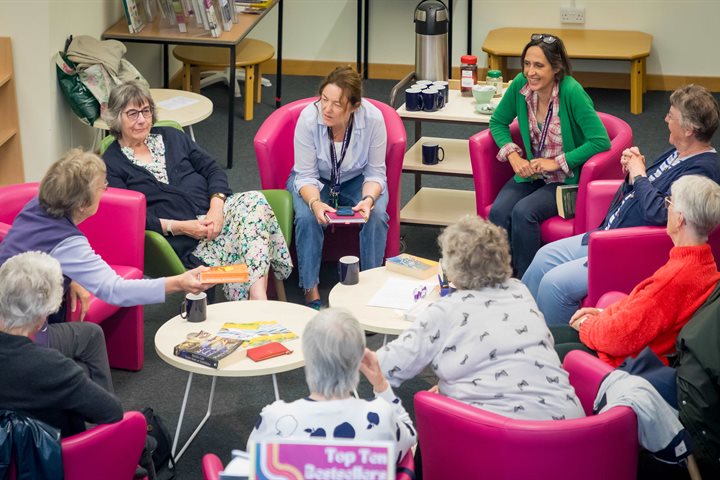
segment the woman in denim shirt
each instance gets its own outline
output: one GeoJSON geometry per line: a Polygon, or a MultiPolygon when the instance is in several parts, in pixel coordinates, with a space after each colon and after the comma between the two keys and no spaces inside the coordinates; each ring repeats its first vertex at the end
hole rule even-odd
{"type": "Polygon", "coordinates": [[[360,261],[362,270],[382,266],[388,230],[388,216],[386,212],[388,201],[385,160],[387,134],[382,114],[374,105],[362,100],[362,82],[360,76],[349,67],[338,67],[323,80],[319,89],[319,99],[305,108],[300,114],[294,136],[295,163],[286,187],[292,193],[295,213],[295,232],[300,282],[300,287],[304,289],[307,305],[318,310],[321,305],[318,288],[324,229],[328,223],[326,212],[336,212],[337,206],[349,206],[367,219],[360,232],[360,261]]]}

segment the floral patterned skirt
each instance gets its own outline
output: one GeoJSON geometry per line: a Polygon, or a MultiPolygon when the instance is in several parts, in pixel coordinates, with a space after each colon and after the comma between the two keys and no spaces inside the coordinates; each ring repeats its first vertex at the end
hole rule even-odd
{"type": "Polygon", "coordinates": [[[222,285],[227,300],[240,300],[247,299],[250,285],[267,274],[271,266],[276,277],[285,280],[291,273],[293,266],[289,250],[274,213],[264,196],[258,190],[234,194],[227,198],[224,208],[224,224],[221,232],[214,241],[200,241],[193,253],[209,266],[243,263],[247,264],[249,276],[249,283],[231,283],[222,285]]]}

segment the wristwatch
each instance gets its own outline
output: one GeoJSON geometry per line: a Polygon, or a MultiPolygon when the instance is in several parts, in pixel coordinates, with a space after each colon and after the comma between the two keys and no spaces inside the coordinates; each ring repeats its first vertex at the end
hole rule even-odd
{"type": "Polygon", "coordinates": [[[222,193],[214,193],[210,196],[211,200],[213,198],[218,198],[222,200],[224,203],[227,199],[227,195],[226,195],[222,193]]]}

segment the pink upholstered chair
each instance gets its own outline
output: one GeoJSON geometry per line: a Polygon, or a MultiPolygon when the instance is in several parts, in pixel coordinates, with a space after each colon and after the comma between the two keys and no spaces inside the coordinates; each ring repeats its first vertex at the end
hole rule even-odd
{"type": "MultiPolygon", "coordinates": [[[[144,416],[139,412],[131,411],[125,413],[121,421],[111,424],[99,425],[85,432],[63,439],[61,443],[64,480],[125,480],[132,479],[135,473],[139,459],[145,444],[146,430],[146,422],[144,416]]],[[[10,467],[10,479],[14,480],[17,474],[13,465],[10,467]]]]}
{"type": "MultiPolygon", "coordinates": [[[[128,279],[141,279],[143,274],[145,215],[145,197],[139,193],[121,189],[109,188],[102,197],[98,211],[94,216],[81,223],[79,227],[87,237],[93,249],[122,277],[128,279]]],[[[108,304],[92,296],[89,310],[84,320],[95,323],[102,327],[105,335],[110,365],[114,368],[130,370],[141,370],[144,362],[144,330],[143,307],[139,306],[123,308],[108,304]]],[[[0,242],[15,217],[26,203],[37,193],[39,183],[27,183],[0,187],[0,242]]],[[[76,320],[76,316],[69,320],[76,320]]]]}
{"type": "MultiPolygon", "coordinates": [[[[262,125],[255,136],[254,145],[263,189],[286,189],[286,183],[294,163],[294,133],[296,124],[301,111],[317,98],[307,98],[290,103],[273,112],[262,125]]],[[[386,104],[372,99],[367,99],[380,109],[383,115],[387,131],[386,170],[389,199],[387,210],[389,217],[389,228],[385,256],[390,257],[399,254],[400,230],[400,183],[403,159],[406,145],[406,134],[404,126],[396,111],[386,104]]],[[[350,249],[359,251],[358,236],[355,228],[343,227],[327,231],[323,257],[327,259],[335,259],[348,253],[350,249]]]]}
{"type": "Polygon", "coordinates": [[[631,480],[636,478],[638,448],[636,415],[629,407],[615,407],[604,413],[592,416],[592,406],[599,384],[611,368],[598,359],[582,351],[572,351],[565,358],[564,367],[570,374],[570,379],[588,417],[561,421],[529,421],[515,420],[494,414],[441,395],[428,392],[418,392],[414,399],[416,422],[422,455],[423,476],[429,480],[484,478],[499,480],[531,479],[540,480],[561,478],[631,480]]]}
{"type": "MultiPolygon", "coordinates": [[[[605,127],[611,141],[611,148],[592,157],[583,165],[580,176],[575,218],[566,220],[558,216],[548,219],[541,225],[542,239],[545,244],[550,242],[588,231],[591,226],[587,224],[585,216],[586,188],[589,181],[603,179],[621,179],[623,175],[619,161],[622,151],[632,145],[632,129],[626,122],[609,114],[597,112],[605,127]]],[[[486,219],[499,191],[514,173],[509,163],[500,162],[495,158],[499,150],[492,137],[489,128],[471,137],[469,146],[475,186],[477,214],[486,219]]],[[[512,137],[515,142],[522,145],[516,120],[510,127],[512,137]]]]}
{"type": "MultiPolygon", "coordinates": [[[[591,233],[588,246],[588,294],[583,303],[586,306],[597,305],[599,299],[606,293],[612,291],[628,293],[643,280],[649,277],[668,260],[669,252],[673,244],[664,227],[631,227],[591,233]]],[[[599,226],[604,218],[614,195],[621,184],[621,180],[592,181],[588,186],[588,199],[586,216],[590,230],[599,226]]],[[[720,269],[720,229],[716,229],[710,236],[709,243],[720,269]]]]}
{"type": "MultiPolygon", "coordinates": [[[[215,454],[209,453],[204,455],[202,460],[203,478],[205,480],[219,480],[219,474],[224,468],[220,459],[215,454]]],[[[396,476],[396,480],[410,480],[414,479],[414,475],[411,475],[405,472],[414,472],[414,462],[412,452],[408,452],[408,453],[397,466],[399,472],[396,476]]]]}

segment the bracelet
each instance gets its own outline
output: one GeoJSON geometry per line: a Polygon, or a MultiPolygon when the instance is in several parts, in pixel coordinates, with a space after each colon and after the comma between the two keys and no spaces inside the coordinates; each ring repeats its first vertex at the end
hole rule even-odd
{"type": "Polygon", "coordinates": [[[167,220],[166,223],[166,236],[169,235],[174,236],[174,233],[172,229],[172,220],[167,220]]]}
{"type": "Polygon", "coordinates": [[[375,198],[371,195],[367,195],[363,197],[361,201],[366,199],[369,198],[372,200],[372,204],[371,208],[374,208],[375,204],[375,198]]]}
{"type": "Polygon", "coordinates": [[[320,200],[318,197],[314,197],[308,202],[308,206],[311,211],[312,211],[313,204],[317,201],[321,201],[320,200]]]}
{"type": "Polygon", "coordinates": [[[222,200],[224,203],[227,199],[227,195],[226,195],[222,193],[213,193],[210,197],[210,199],[214,198],[218,198],[222,200]]]}

